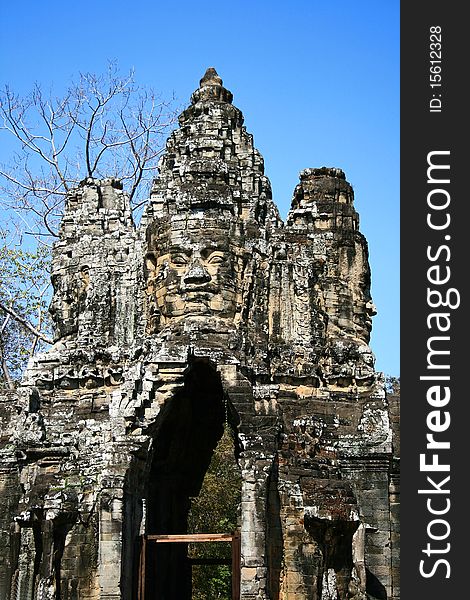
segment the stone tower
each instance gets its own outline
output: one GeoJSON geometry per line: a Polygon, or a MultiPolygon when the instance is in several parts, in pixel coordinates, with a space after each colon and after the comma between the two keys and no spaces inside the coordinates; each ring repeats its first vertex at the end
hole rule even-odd
{"type": "MultiPolygon", "coordinates": [[[[212,454],[222,433],[226,410],[236,438],[236,457],[242,479],[240,517],[241,551],[241,600],[398,599],[397,535],[396,400],[387,397],[368,344],[373,313],[367,247],[353,203],[353,190],[340,169],[326,167],[302,171],[285,225],[274,203],[261,158],[243,124],[243,117],[214,69],[208,69],[168,141],[140,226],[134,225],[127,196],[118,180],[87,180],[68,196],[59,239],[54,248],[52,280],[54,293],[51,309],[55,325],[55,342],[51,349],[32,358],[19,389],[1,394],[0,600],[130,600],[136,598],[142,534],[185,534],[191,498],[197,496],[212,454]]],[[[163,555],[164,575],[147,574],[146,600],[189,600],[191,592],[182,554],[163,555]]]]}

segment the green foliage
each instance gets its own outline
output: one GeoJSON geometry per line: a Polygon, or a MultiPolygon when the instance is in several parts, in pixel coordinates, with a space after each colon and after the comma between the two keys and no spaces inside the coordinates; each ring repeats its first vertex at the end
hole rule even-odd
{"type": "Polygon", "coordinates": [[[49,283],[50,249],[42,246],[34,250],[29,251],[19,246],[15,246],[10,243],[8,232],[0,229],[0,357],[1,363],[0,384],[12,385],[20,376],[31,354],[39,348],[41,343],[37,336],[27,329],[16,319],[2,309],[3,306],[12,310],[22,319],[43,333],[47,333],[50,327],[49,316],[47,310],[49,299],[49,283]]]}
{"type": "MultiPolygon", "coordinates": [[[[188,531],[192,533],[231,533],[237,528],[239,507],[241,499],[241,474],[235,459],[235,450],[233,436],[230,428],[226,426],[222,437],[214,453],[212,460],[205,477],[199,496],[192,500],[188,521],[188,531]]],[[[227,565],[205,565],[203,566],[193,566],[193,600],[231,600],[231,568],[227,565]]],[[[220,543],[197,543],[190,546],[190,556],[201,558],[231,558],[231,544],[220,543]]]]}
{"type": "Polygon", "coordinates": [[[193,566],[193,589],[192,600],[231,600],[231,569],[228,565],[196,566],[193,566]]]}

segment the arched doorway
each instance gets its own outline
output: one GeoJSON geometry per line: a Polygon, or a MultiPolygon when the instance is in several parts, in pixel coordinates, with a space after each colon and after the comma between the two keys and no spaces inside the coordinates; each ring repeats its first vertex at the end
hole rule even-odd
{"type": "MultiPolygon", "coordinates": [[[[225,396],[219,374],[208,361],[195,360],[189,368],[182,388],[162,409],[157,420],[146,494],[146,532],[150,540],[152,536],[183,535],[190,533],[200,533],[201,516],[204,521],[204,505],[201,514],[196,515],[192,512],[188,529],[188,518],[191,507],[191,500],[198,497],[216,448],[228,427],[236,427],[236,417],[225,396]]],[[[181,540],[177,543],[147,543],[145,554],[145,572],[143,579],[146,600],[190,600],[193,596],[193,582],[192,563],[204,564],[205,557],[193,549],[192,562],[188,557],[188,543],[181,540]]],[[[207,527],[217,526],[220,530],[206,533],[232,533],[226,529],[233,529],[233,521],[211,523],[207,518],[207,527]]],[[[227,507],[229,513],[233,515],[233,507],[227,507]]]]}

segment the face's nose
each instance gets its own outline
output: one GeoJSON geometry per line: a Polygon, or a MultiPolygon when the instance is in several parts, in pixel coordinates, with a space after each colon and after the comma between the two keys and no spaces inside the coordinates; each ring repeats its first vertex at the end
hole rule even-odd
{"type": "Polygon", "coordinates": [[[377,309],[372,300],[369,300],[366,304],[366,311],[369,316],[373,316],[377,315],[377,309]]]}
{"type": "Polygon", "coordinates": [[[200,260],[196,260],[191,263],[187,272],[184,276],[183,280],[185,284],[201,284],[208,283],[211,279],[210,275],[199,261],[200,260]]]}

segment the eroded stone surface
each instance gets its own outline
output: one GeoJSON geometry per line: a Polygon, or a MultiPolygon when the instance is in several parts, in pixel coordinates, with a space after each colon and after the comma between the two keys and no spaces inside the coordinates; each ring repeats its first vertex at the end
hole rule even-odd
{"type": "MultiPolygon", "coordinates": [[[[227,89],[214,69],[208,69],[168,143],[140,226],[133,225],[128,199],[118,180],[86,180],[69,197],[53,259],[55,345],[31,360],[19,390],[1,393],[0,597],[15,600],[59,598],[72,600],[137,598],[140,534],[185,533],[190,498],[197,495],[226,417],[237,434],[237,460],[242,473],[241,538],[241,598],[245,600],[398,598],[398,537],[397,400],[387,397],[368,344],[373,313],[367,247],[353,203],[353,190],[340,169],[324,167],[302,171],[285,225],[276,209],[260,156],[227,89]]],[[[187,570],[180,549],[169,555],[148,554],[148,572],[166,572],[160,579],[147,574],[147,598],[189,598],[187,570]]]]}

